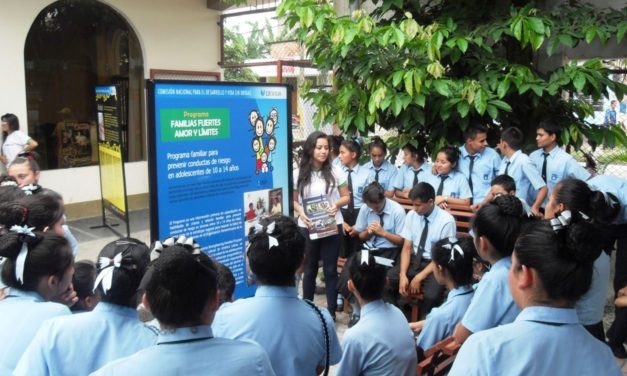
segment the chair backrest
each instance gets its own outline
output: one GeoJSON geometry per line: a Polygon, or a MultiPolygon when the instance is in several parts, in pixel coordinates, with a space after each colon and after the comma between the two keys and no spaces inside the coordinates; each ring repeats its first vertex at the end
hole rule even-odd
{"type": "Polygon", "coordinates": [[[450,336],[437,343],[429,349],[424,352],[425,358],[423,361],[419,362],[416,368],[416,374],[420,376],[425,375],[433,376],[446,375],[450,369],[458,352],[461,345],[455,341],[453,337],[450,336]]]}

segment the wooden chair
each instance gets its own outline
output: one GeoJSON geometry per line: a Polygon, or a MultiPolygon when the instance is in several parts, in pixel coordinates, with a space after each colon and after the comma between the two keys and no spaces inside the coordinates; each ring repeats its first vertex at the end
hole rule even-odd
{"type": "Polygon", "coordinates": [[[450,336],[439,342],[424,352],[425,359],[418,363],[416,370],[416,375],[426,375],[433,376],[446,375],[450,369],[461,346],[460,344],[456,342],[452,336],[450,336]]]}

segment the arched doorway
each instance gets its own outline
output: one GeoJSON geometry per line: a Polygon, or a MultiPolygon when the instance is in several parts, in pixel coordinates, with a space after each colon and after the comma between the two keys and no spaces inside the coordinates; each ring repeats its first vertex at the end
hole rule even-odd
{"type": "Polygon", "coordinates": [[[39,142],[42,169],[68,168],[97,164],[96,117],[94,86],[105,84],[117,84],[119,98],[122,104],[121,121],[126,149],[125,161],[138,161],[146,158],[144,113],[142,109],[144,88],[143,61],[140,43],[134,31],[125,19],[110,6],[96,1],[82,0],[61,0],[53,3],[42,10],[31,26],[26,41],[24,53],[29,134],[39,142]],[[73,158],[63,157],[68,153],[73,153],[73,158]]]}

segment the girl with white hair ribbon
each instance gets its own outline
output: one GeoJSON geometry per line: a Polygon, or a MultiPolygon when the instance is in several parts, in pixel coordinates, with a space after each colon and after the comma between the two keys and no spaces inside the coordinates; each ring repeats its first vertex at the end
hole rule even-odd
{"type": "Polygon", "coordinates": [[[0,315],[3,323],[0,327],[0,375],[6,369],[9,375],[15,368],[20,358],[44,321],[57,316],[70,315],[70,311],[67,306],[51,301],[71,288],[73,269],[73,259],[70,248],[65,238],[55,234],[37,232],[26,226],[14,225],[7,234],[0,236],[0,257],[4,258],[1,275],[3,281],[10,289],[5,299],[0,302],[0,315]]]}
{"type": "Polygon", "coordinates": [[[94,286],[95,292],[101,296],[101,300],[91,312],[53,319],[45,323],[34,338],[14,371],[14,375],[87,375],[116,359],[127,356],[152,345],[156,339],[155,333],[138,320],[136,306],[138,298],[136,293],[141,280],[149,263],[149,249],[143,242],[130,238],[124,238],[109,243],[101,250],[98,260],[98,272],[94,286]]]}
{"type": "Polygon", "coordinates": [[[387,268],[391,267],[389,260],[374,256],[369,250],[364,249],[349,261],[345,267],[349,272],[348,288],[358,301],[361,308],[361,318],[356,324],[345,332],[342,346],[343,352],[342,359],[336,372],[337,376],[360,375],[367,374],[408,376],[416,374],[415,368],[417,363],[416,352],[413,345],[413,336],[403,313],[396,307],[383,301],[383,295],[387,281],[387,268]]]}
{"type": "Polygon", "coordinates": [[[460,322],[470,303],[474,293],[472,286],[473,280],[473,262],[476,255],[475,247],[471,238],[447,238],[436,242],[431,252],[433,262],[435,266],[434,271],[434,276],[438,284],[446,287],[448,291],[447,299],[441,306],[434,308],[424,320],[418,322],[410,323],[410,328],[419,335],[416,341],[420,361],[424,352],[440,341],[453,334],[456,324],[460,322]]]}

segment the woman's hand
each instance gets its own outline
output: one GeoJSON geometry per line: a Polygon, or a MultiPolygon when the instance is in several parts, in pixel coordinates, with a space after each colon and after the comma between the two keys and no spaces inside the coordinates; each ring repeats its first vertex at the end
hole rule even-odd
{"type": "Polygon", "coordinates": [[[61,294],[56,297],[52,299],[52,301],[71,307],[78,302],[79,298],[76,292],[73,288],[73,284],[70,284],[67,290],[61,294]]]}
{"type": "Polygon", "coordinates": [[[412,280],[410,284],[410,291],[412,294],[416,294],[420,292],[421,288],[422,278],[419,276],[421,275],[416,275],[412,280]]]}
{"type": "Polygon", "coordinates": [[[326,210],[329,215],[331,216],[335,216],[338,210],[337,206],[334,203],[331,207],[326,210]]]}
{"type": "Polygon", "coordinates": [[[421,320],[421,321],[409,323],[409,326],[412,331],[412,332],[416,333],[420,332],[423,328],[425,323],[425,320],[421,320]]]}

